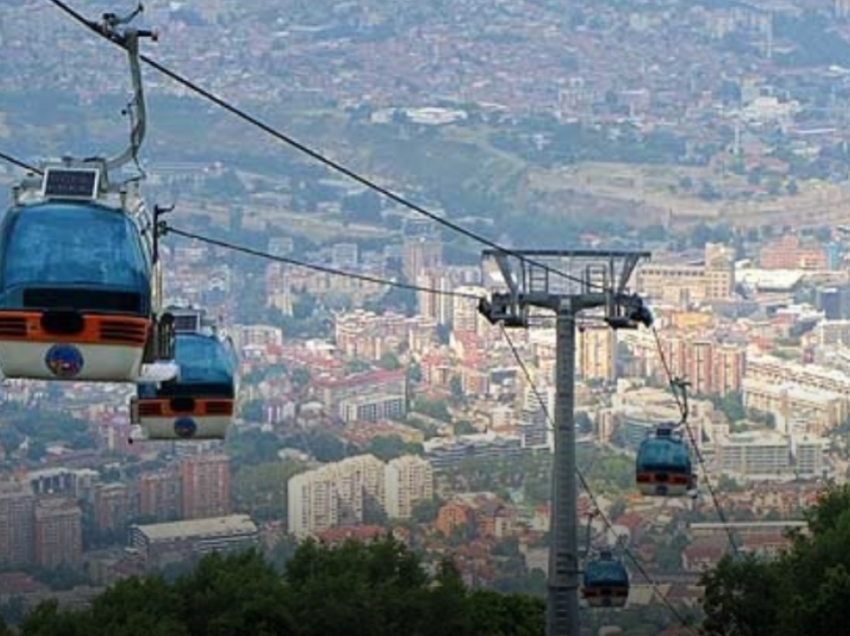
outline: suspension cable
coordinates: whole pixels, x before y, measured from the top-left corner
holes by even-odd
[[[210,237],[170,226],[166,226],[164,231],[168,234],[172,234],[204,243],[221,248],[272,261],[312,270],[322,273],[407,290],[457,298],[469,301],[479,301],[481,297],[470,293],[452,291],[417,285],[339,269],[317,264],[309,263],[295,259],[271,254],[257,249]]]
[[[673,394],[682,416],[681,424],[685,430],[702,471],[706,486],[718,517],[722,524],[735,557],[739,555],[739,548],[728,522],[727,517],[712,482],[708,468],[694,432],[688,419],[687,389],[688,383],[682,379],[674,376],[670,365],[666,357],[658,330],[653,326],[652,330],[659,356],[670,388]]]
[[[385,197],[467,238],[570,281],[603,291],[610,291],[601,284],[559,270],[498,243],[435,213],[346,166],[330,158],[321,152],[285,133],[201,86],[144,54],[139,53],[139,59],[152,68],[193,92],[301,153]],[[74,20],[93,32],[116,45],[122,46],[97,23],[86,18],[62,0],[47,0]]]
[[[18,167],[32,172],[40,175],[44,174],[42,170],[22,160],[10,155],[0,151],[0,159],[4,160]]]
[[[546,403],[528,368],[504,325],[500,323],[501,333],[509,346],[526,379],[535,395],[545,416],[550,429],[554,429],[554,423]],[[623,546],[623,550],[638,571],[666,606],[677,621],[683,626],[697,633],[689,625],[685,617],[660,590],[658,584],[654,581],[638,558],[627,546]],[[576,468],[576,474],[583,488],[587,494],[593,507],[598,513],[609,532],[615,534],[614,525],[602,509],[587,479],[580,469]]]

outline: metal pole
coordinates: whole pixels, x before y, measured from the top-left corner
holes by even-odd
[[[547,616],[547,636],[579,636],[579,576],[576,467],[576,440],[574,420],[575,387],[576,311],[571,298],[562,298],[557,317],[556,334],[557,359],[556,364],[556,397],[552,483],[552,505],[550,539]]]

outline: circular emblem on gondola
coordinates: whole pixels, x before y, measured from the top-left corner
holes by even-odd
[[[57,378],[68,379],[76,377],[82,371],[84,364],[84,360],[82,354],[77,347],[67,344],[55,344],[47,352],[45,356],[45,363],[48,368]]]
[[[174,431],[177,436],[182,439],[188,439],[194,437],[197,431],[197,424],[192,418],[186,417],[181,417],[176,420],[174,424]]]

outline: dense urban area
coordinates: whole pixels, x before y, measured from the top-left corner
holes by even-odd
[[[576,343],[578,466],[592,491],[579,494],[581,542],[590,553],[614,545],[636,557],[626,609],[583,614],[589,633],[688,634],[704,620],[708,634],[747,624],[751,634],[844,634],[839,601],[850,591],[847,523],[850,408],[850,0],[570,0],[372,2],[223,0],[151,2],[143,18],[162,32],[145,52],[367,178],[468,229],[514,248],[610,248],[651,250],[652,259],[639,265],[629,287],[652,304],[656,329],[614,330],[593,311],[583,315]],[[415,633],[540,634],[548,564],[556,349],[553,322],[542,314],[525,330],[493,325],[480,313],[476,299],[492,292],[481,266],[482,246],[279,144],[149,68],[145,71],[152,120],[142,162],[150,201],[175,205],[169,224],[256,251],[253,255],[171,234],[163,239],[166,295],[173,303],[203,307],[231,334],[241,359],[240,413],[225,442],[133,442],[128,406],[133,386],[7,380],[0,389],[0,618],[45,635],[60,611],[79,611],[76,634],[108,621],[110,607],[147,598],[151,609],[183,596],[217,607],[201,590],[204,579],[222,578],[221,600],[286,571],[286,612],[268,620],[268,633],[326,634],[370,618],[301,616],[298,609],[339,593],[345,578],[310,582],[310,567],[416,568],[417,576],[401,584],[418,619],[432,611],[458,617],[456,627]],[[5,0],[0,10],[0,148],[30,161],[119,147],[126,136],[127,72],[119,53],[41,0]],[[669,387],[671,376],[689,381],[689,427],[702,459],[695,498],[643,497],[635,487],[635,452],[649,432],[682,416]],[[818,608],[784,616],[793,595],[783,582],[790,571],[831,585]],[[521,628],[475,622],[497,608],[525,617]],[[174,634],[236,633],[168,614],[190,626]],[[90,16],[120,9],[103,1],[81,0],[74,7]],[[0,185],[10,188],[22,171],[3,164]],[[743,609],[732,600],[735,583],[752,603]],[[389,595],[369,601],[393,617]],[[418,286],[420,291],[382,285],[375,278]],[[354,276],[306,268],[291,261],[331,268]],[[375,587],[367,572],[350,586]],[[447,598],[462,588],[463,607]]]

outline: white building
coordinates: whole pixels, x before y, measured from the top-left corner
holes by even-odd
[[[405,456],[390,461],[385,468],[385,491],[386,511],[389,517],[393,518],[404,519],[410,518],[414,507],[419,501],[430,501],[433,497],[433,470],[431,464],[425,459],[415,456]]]
[[[721,471],[745,477],[779,478],[793,475],[789,443],[787,438],[774,432],[750,432],[748,433],[733,434],[718,444],[718,454]]]
[[[288,483],[288,517],[289,531],[300,538],[331,528],[344,525],[355,525],[363,523],[372,507],[385,508],[385,487],[384,464],[371,454],[354,457],[294,476]]]

